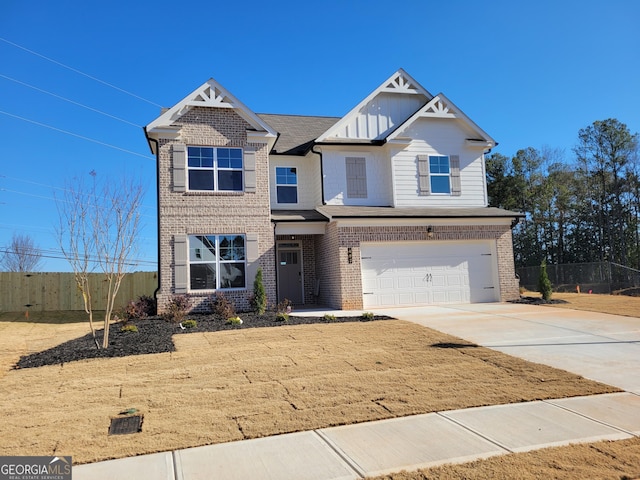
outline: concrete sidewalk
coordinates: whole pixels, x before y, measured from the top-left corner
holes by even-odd
[[[483,407],[413,416],[187,449],[76,466],[73,470],[74,479],[164,479],[187,480],[204,479],[301,480],[356,479],[379,474],[459,462],[571,443],[624,439],[640,435],[640,319],[538,306],[506,304],[475,304],[380,310],[374,312],[418,323],[518,357],[564,369],[627,390],[621,393]],[[347,312],[328,312],[340,315]]]
[[[512,452],[519,452],[571,443],[623,439],[640,435],[640,395],[625,392],[610,394],[484,407],[427,414],[214,445],[75,466],[72,473],[75,480],[142,479],[192,480],[199,479],[304,480],[355,479],[403,470],[411,470],[448,463],[464,462]]]

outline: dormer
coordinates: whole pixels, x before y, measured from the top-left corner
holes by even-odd
[[[343,143],[382,143],[388,135],[401,125],[434,97],[408,74],[401,68],[390,77],[334,125],[315,140],[320,144]]]

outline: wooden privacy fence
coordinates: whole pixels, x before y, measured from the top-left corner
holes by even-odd
[[[27,309],[38,311],[84,310],[84,306],[82,296],[76,285],[73,273],[38,272],[32,273],[0,272],[0,311],[23,311]],[[124,306],[131,300],[135,299],[142,295],[152,296],[157,286],[157,272],[136,272],[128,274],[123,278],[115,303],[116,308]],[[105,274],[95,273],[90,275],[90,285],[94,310],[105,310],[108,286]]]

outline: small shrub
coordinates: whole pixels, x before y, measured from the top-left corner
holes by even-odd
[[[552,285],[548,277],[546,266],[546,261],[543,260],[541,264],[538,282],[538,290],[541,294],[543,300],[547,301],[551,299],[552,293]]]
[[[276,315],[275,320],[277,321],[284,322],[288,322],[289,319],[289,315],[287,313],[283,312],[277,312]]]
[[[231,301],[220,292],[217,293],[209,299],[211,309],[213,313],[227,319],[236,316],[236,312],[235,307]]]
[[[276,313],[285,313],[287,314],[291,312],[293,304],[290,300],[286,298],[276,305]]]
[[[138,329],[137,326],[130,324],[126,325],[123,325],[120,330],[121,332],[125,332],[138,333]]]
[[[154,298],[146,295],[142,295],[135,300],[130,302],[118,315],[121,318],[126,321],[133,319],[142,319],[154,315],[156,311],[156,302]]]
[[[361,315],[361,319],[364,320],[373,320],[375,315],[371,312],[363,312]]]
[[[182,322],[189,311],[191,307],[191,302],[188,295],[174,295],[169,301],[166,306],[165,312],[161,315],[165,320],[177,323]]]
[[[324,320],[330,321],[334,321],[336,320],[336,316],[332,314],[325,314],[323,317]]]
[[[185,328],[193,328],[197,327],[197,323],[195,320],[191,319],[188,319],[181,322],[181,325]]]
[[[263,278],[262,269],[258,268],[254,282],[253,286],[254,290],[253,295],[251,299],[251,303],[253,307],[255,312],[259,315],[263,315],[265,313],[267,306],[267,299],[266,294],[263,283]]]
[[[241,318],[237,316],[235,317],[231,317],[227,319],[226,324],[233,325],[239,325],[243,324],[243,322]]]

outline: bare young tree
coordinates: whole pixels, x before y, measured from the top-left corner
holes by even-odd
[[[93,321],[92,294],[89,282],[90,274],[98,270],[105,274],[107,285],[107,293],[102,348],[107,348],[109,344],[109,328],[117,294],[122,280],[135,264],[133,260],[137,251],[135,242],[140,228],[140,209],[143,193],[142,187],[132,181],[123,181],[118,183],[107,181],[99,182],[92,170],[92,183],[89,188],[83,181],[75,181],[66,188],[62,199],[56,199],[59,215],[58,239],[63,253],[73,269],[77,285],[83,296],[85,307],[96,346],[100,348],[97,340]]]
[[[42,255],[40,250],[35,244],[30,235],[24,235],[13,233],[11,244],[7,246],[0,258],[0,268],[5,271],[14,272],[34,272],[41,268],[42,260]]]
[[[83,298],[85,311],[88,315],[89,325],[96,347],[101,348],[96,338],[96,333],[93,321],[93,311],[91,291],[89,287],[89,278],[97,266],[95,262],[95,245],[92,240],[92,198],[88,194],[88,190],[82,179],[75,179],[65,189],[62,197],[55,196],[58,211],[59,223],[57,229],[57,239],[63,254],[71,266],[77,287]]]

